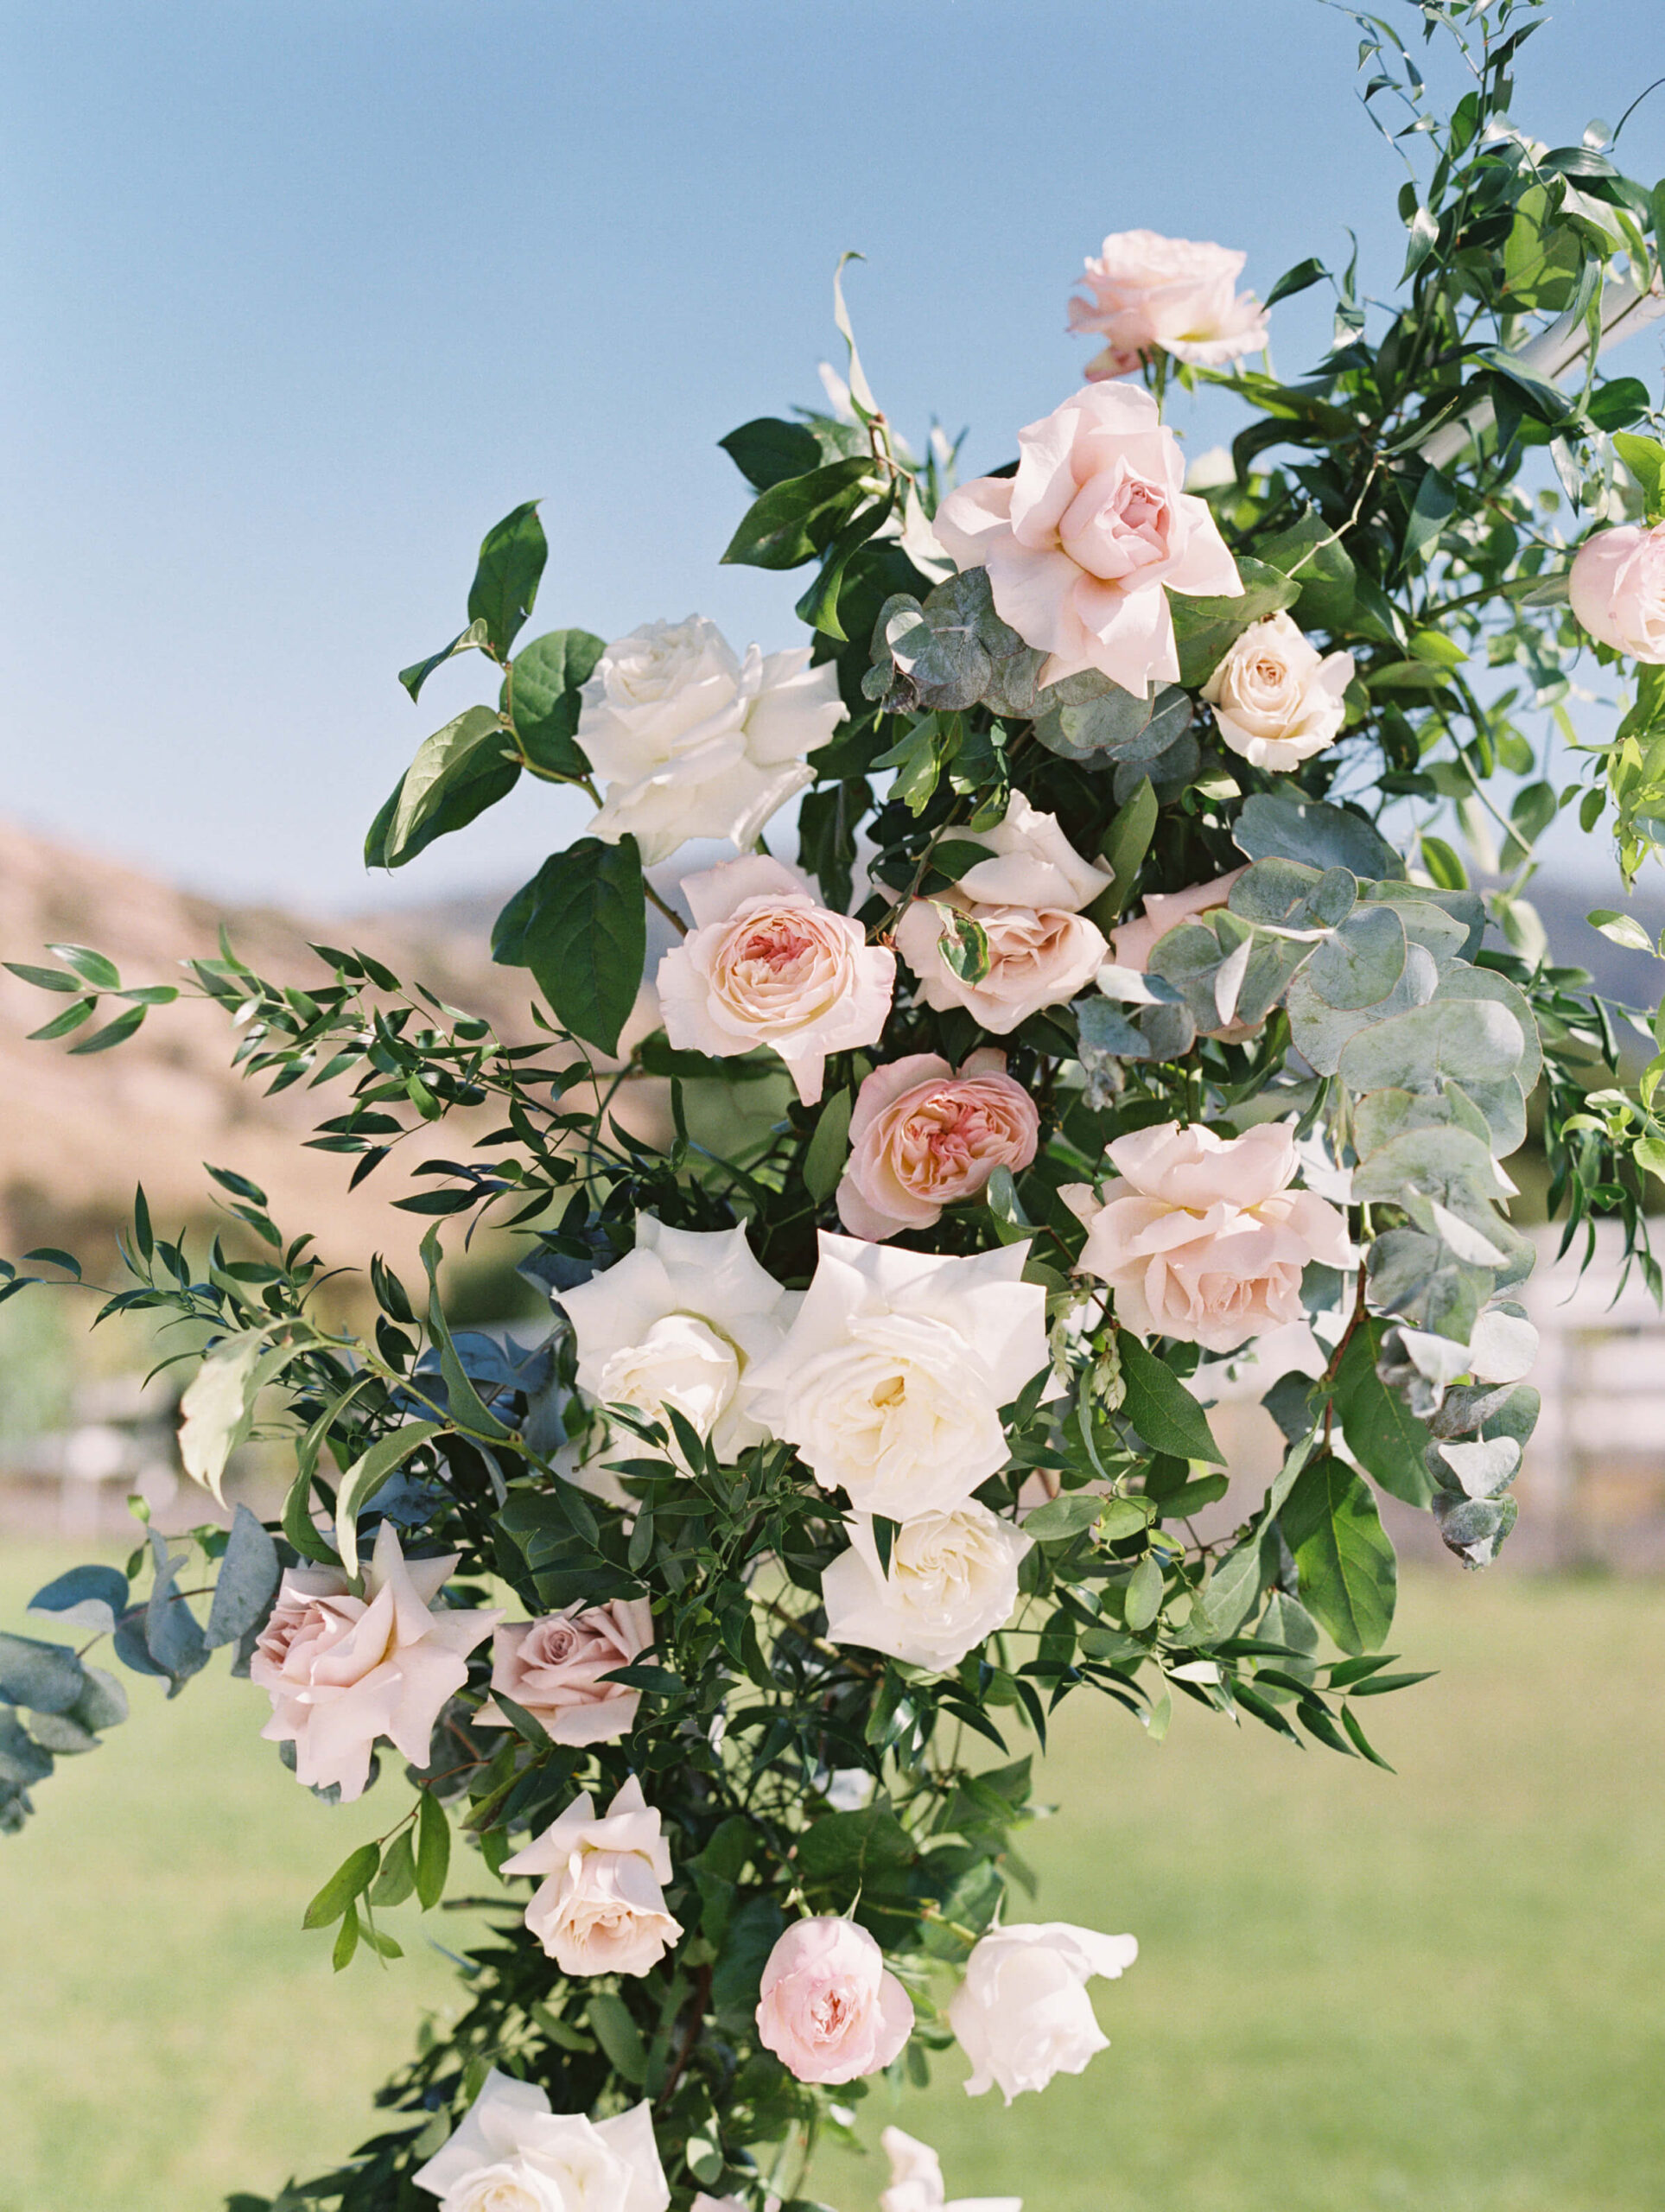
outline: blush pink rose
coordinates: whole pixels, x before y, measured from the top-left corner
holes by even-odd
[[[1237,596],[1244,587],[1204,500],[1185,492],[1183,453],[1149,393],[1131,386],[1095,384],[1019,434],[1020,461],[1015,478],[979,478],[950,493],[934,519],[936,535],[961,569],[986,567],[996,610],[1030,646],[1045,651],[1044,686],[1090,668],[1142,697],[1151,682],[1177,682],[1180,669],[1166,588],[1192,595]]]
[[[803,873],[768,856],[750,855],[686,878],[681,887],[696,925],[661,962],[657,978],[666,1033],[672,1046],[729,1058],[766,1046],[783,1058],[803,1103],[820,1098],[827,1054],[876,1042],[888,1014],[894,985],[895,957],[887,948],[868,945],[861,925],[820,905]]]
[[[339,1570],[318,1567],[287,1570],[274,1609],[255,1646],[249,1675],[270,1697],[274,1713],[261,1734],[268,1740],[296,1744],[297,1780],[309,1787],[339,1787],[342,1802],[358,1799],[367,1783],[372,1747],[384,1735],[409,1761],[425,1766],[439,1711],[467,1679],[467,1656],[503,1618],[499,1611],[460,1611],[435,1605],[439,1592],[457,1565],[458,1554],[406,1562],[392,1522],[383,1521],[360,1598]]]
[[[1107,1154],[1117,1173],[1096,1200],[1081,1185],[1070,1196],[1089,1228],[1079,1265],[1112,1288],[1118,1320],[1139,1336],[1166,1335],[1224,1354],[1261,1333],[1301,1319],[1301,1273],[1313,1261],[1342,1269],[1354,1263],[1344,1217],[1325,1200],[1290,1188],[1300,1165],[1292,1128],[1283,1123],[1257,1124],[1241,1136],[1223,1138],[1203,1124],[1166,1123],[1134,1133],[1111,1143]]]
[[[1638,661],[1665,664],[1665,522],[1648,528],[1632,524],[1599,531],[1586,540],[1575,557],[1569,579],[1569,594],[1575,618],[1592,638]]]
[[[1106,345],[1084,372],[1090,382],[1124,375],[1157,350],[1194,365],[1217,366],[1267,345],[1267,315],[1253,294],[1236,294],[1235,286],[1247,257],[1217,245],[1166,238],[1147,229],[1107,236],[1099,257],[1087,258],[1083,282],[1090,296],[1069,301],[1069,327],[1103,335]]]
[[[501,1872],[543,1876],[525,1912],[525,1924],[564,1974],[575,1976],[609,1974],[639,1975],[648,1972],[682,1936],[683,1927],[667,1910],[663,1891],[673,1871],[658,1809],[646,1806],[639,1781],[632,1776],[616,1793],[605,1815],[597,1816],[589,1792],[583,1792],[540,1836],[502,1864]]]
[[[499,1625],[494,1632],[492,1686],[537,1719],[554,1741],[572,1746],[619,1740],[634,1726],[641,1694],[604,1677],[630,1664],[654,1641],[651,1607],[647,1600],[618,1599],[595,1608],[571,1607],[532,1622]],[[476,1726],[509,1726],[494,1701],[488,1701],[477,1716]]]
[[[952,890],[936,900],[915,899],[910,903],[893,931],[897,950],[918,978],[925,1003],[941,1012],[959,1005],[970,1012],[982,1028],[994,1034],[1007,1034],[1036,1011],[1070,1001],[1092,978],[1106,956],[1106,943],[1099,929],[1084,915],[1055,908],[981,905]],[[975,982],[954,973],[940,949],[946,925],[937,906],[948,906],[971,915],[985,932],[991,960],[988,973]]]
[[[931,1054],[913,1054],[875,1070],[861,1086],[850,1122],[850,1155],[836,1194],[840,1219],[853,1236],[881,1241],[902,1230],[930,1227],[945,1205],[978,1196],[998,1165],[1019,1170],[1033,1162],[1038,1147],[1039,1113],[1028,1093],[1005,1072],[1005,1054],[988,1048],[971,1054],[956,1077],[949,1062]]]
[[[841,2083],[880,2071],[898,2056],[912,2031],[913,2005],[901,1983],[884,1967],[882,1950],[873,1936],[851,1920],[819,1916],[794,1924],[777,1942],[765,1966],[756,2017],[760,2039],[802,2082]]]

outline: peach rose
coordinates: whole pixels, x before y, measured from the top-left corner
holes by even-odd
[[[662,959],[656,978],[670,1045],[720,1057],[736,1056],[766,1045],[784,1058],[804,1103],[820,1098],[827,1054],[875,1042],[882,1033],[893,991],[895,957],[883,947],[867,946],[861,925],[818,904],[809,880],[798,870],[765,855],[749,855],[686,878],[682,889],[697,926]]]
[[[585,1791],[532,1843],[502,1863],[503,1873],[545,1875],[526,1910],[525,1924],[566,1975],[645,1974],[681,1936],[683,1927],[666,1910],[662,1885],[671,1878],[671,1864],[657,1809],[646,1807],[639,1782],[633,1776],[614,1796],[605,1816],[597,1818],[590,1795]]]
[[[1281,611],[1249,626],[1235,641],[1204,686],[1202,696],[1215,709],[1216,724],[1227,747],[1257,767],[1275,772],[1288,771],[1333,743],[1344,721],[1344,695],[1354,675],[1354,658],[1344,651],[1321,657],[1287,613]]]
[[[1087,258],[1083,280],[1090,298],[1072,297],[1069,303],[1069,327],[1103,335],[1107,343],[1084,373],[1090,382],[1125,375],[1157,350],[1196,365],[1217,366],[1267,345],[1267,314],[1253,294],[1234,291],[1247,256],[1212,244],[1169,238],[1143,229],[1107,236],[1098,257]]]
[[[988,1048],[972,1053],[956,1077],[949,1062],[933,1054],[911,1055],[875,1070],[861,1086],[850,1122],[850,1155],[836,1194],[840,1219],[852,1236],[879,1242],[905,1229],[930,1227],[945,1205],[976,1197],[999,1164],[1020,1170],[1033,1162],[1038,1147],[1039,1112],[1026,1090],[1005,1073],[1005,1054]]]
[[[1315,1260],[1340,1269],[1354,1263],[1344,1219],[1334,1206],[1308,1192],[1290,1190],[1300,1163],[1289,1124],[1259,1123],[1239,1137],[1223,1138],[1203,1124],[1167,1122],[1117,1139],[1107,1150],[1118,1178],[1105,1185],[1100,1203],[1078,1185],[1079,1210],[1089,1228],[1079,1265],[1111,1287],[1120,1323],[1141,1337],[1162,1333],[1223,1354],[1259,1334],[1301,1319],[1300,1290],[1303,1269]]]
[[[824,1916],[798,1922],[778,1940],[765,1966],[756,2018],[760,2039],[802,2082],[841,2083],[880,2071],[898,2056],[912,2031],[913,2005],[901,1983],[884,1967],[884,1954],[873,1936],[849,1919]]]
[[[1665,522],[1649,528],[1632,524],[1598,531],[1585,541],[1574,559],[1569,581],[1569,594],[1575,618],[1592,638],[1641,662],[1665,664]]]
[[[345,1575],[330,1567],[290,1567],[278,1587],[276,1604],[256,1644],[248,1675],[271,1698],[271,1718],[260,1732],[269,1743],[295,1745],[295,1779],[315,1789],[339,1789],[344,1805],[362,1796],[370,1777],[370,1747],[383,1735],[418,1767],[426,1765],[441,1706],[469,1679],[467,1655],[503,1618],[501,1612],[463,1612],[434,1602],[456,1567],[458,1554],[406,1560],[392,1522],[382,1522],[360,1599]]]
[[[651,1607],[645,1599],[618,1599],[597,1607],[570,1607],[533,1622],[501,1625],[495,1630],[492,1686],[537,1719],[555,1742],[578,1746],[620,1739],[634,1726],[641,1694],[604,1678],[611,1672],[629,1665],[654,1641]],[[506,1726],[510,1723],[493,1701],[488,1701],[477,1716],[475,1726]]]
[[[1043,686],[1090,668],[1143,697],[1151,681],[1177,682],[1180,668],[1166,587],[1188,594],[1236,596],[1244,587],[1204,500],[1184,492],[1182,452],[1149,393],[1130,386],[1096,385],[1020,433],[1016,477],[977,479],[951,492],[934,518],[935,533],[961,570],[986,566],[996,611],[1031,645],[1049,654],[1040,671]]]

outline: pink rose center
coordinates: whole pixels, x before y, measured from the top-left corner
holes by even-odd
[[[1064,549],[1082,567],[1104,581],[1116,582],[1169,558],[1173,516],[1166,488],[1141,475],[1122,457],[1109,468],[1096,472],[1079,490],[1061,520],[1058,535]]]
[[[839,2039],[861,2012],[861,1993],[840,1983],[818,1991],[810,2001],[808,2010],[810,2029],[817,2038],[829,2041]]]

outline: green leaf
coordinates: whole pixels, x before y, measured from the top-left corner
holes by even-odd
[[[390,1431],[372,1446],[347,1470],[340,1485],[335,1520],[337,1544],[344,1571],[352,1579],[360,1573],[356,1521],[360,1511],[396,1468],[440,1431],[442,1424],[432,1421],[415,1421]]]
[[[86,1021],[96,1010],[98,1001],[94,998],[85,998],[77,1001],[58,1015],[35,1031],[28,1033],[29,1041],[52,1041],[71,1033]]]
[[[725,563],[740,563],[774,569],[791,569],[823,552],[863,499],[879,492],[877,464],[869,457],[860,456],[817,467],[803,475],[778,481],[765,491],[745,516],[721,558]]]
[[[31,1249],[22,1255],[25,1263],[43,1263],[54,1266],[63,1270],[77,1281],[81,1280],[81,1266],[73,1255],[56,1247],[42,1246]]]
[[[645,2083],[647,2077],[647,2055],[641,2034],[621,1998],[607,1991],[591,1994],[588,2006],[588,2024],[616,2071],[635,2087]]]
[[[502,704],[530,764],[547,775],[572,779],[588,775],[590,764],[575,741],[584,685],[607,648],[603,640],[586,631],[575,629],[549,632],[531,642],[515,658],[504,685]]]
[[[810,474],[823,459],[820,444],[814,433],[803,424],[766,416],[747,423],[718,441],[719,448],[727,453],[756,491],[762,493],[779,483]]]
[[[419,1251],[430,1287],[427,1325],[439,1355],[449,1413],[454,1421],[496,1442],[506,1440],[512,1432],[485,1405],[461,1361],[441,1306],[437,1278],[441,1252],[436,1229],[429,1228],[423,1240]]]
[[[1382,1529],[1373,1498],[1361,1478],[1331,1453],[1320,1453],[1303,1468],[1281,1511],[1281,1526],[1297,1562],[1302,1601],[1339,1648],[1353,1656],[1381,1648],[1391,1626],[1396,1592],[1396,1562],[1392,1545]]]
[[[1054,1497],[1026,1515],[1022,1533],[1040,1544],[1071,1541],[1109,1512],[1102,1496],[1075,1492]],[[1132,1519],[1116,1533],[1123,1535],[1146,1525],[1144,1511],[1134,1506]],[[1134,1506],[1134,1500],[1111,1500],[1111,1505]]]
[[[1618,456],[1642,491],[1647,519],[1651,523],[1665,518],[1665,445],[1652,438],[1625,431],[1615,432],[1612,442]]]
[[[1587,913],[1586,921],[1611,941],[1626,949],[1657,956],[1654,942],[1634,917],[1614,910],[1598,909]]]
[[[209,1648],[240,1642],[265,1616],[278,1586],[281,1570],[276,1545],[266,1529],[245,1504],[238,1503],[225,1554],[221,1559],[205,1637]]]
[[[356,1904],[350,1903],[346,1908],[332,1953],[333,1969],[339,1974],[345,1969],[356,1952],[361,1931]]]
[[[56,970],[9,961],[0,964],[22,980],[35,987],[54,993],[73,995],[81,988],[81,980],[75,976]]]
[[[1225,1457],[1214,1439],[1204,1412],[1171,1370],[1137,1338],[1121,1330],[1116,1338],[1126,1391],[1122,1410],[1144,1442],[1154,1450],[1188,1460],[1203,1460],[1224,1465]]]
[[[143,1021],[147,1009],[142,1006],[130,1007],[104,1027],[68,1049],[73,1055],[86,1055],[107,1050],[124,1043],[136,1033]]]
[[[423,1790],[419,1801],[416,1867],[416,1889],[423,1910],[433,1910],[443,1897],[448,1870],[452,1840],[449,1822],[444,1806],[430,1789]]]
[[[1416,1508],[1428,1505],[1435,1488],[1424,1461],[1429,1435],[1401,1395],[1381,1381],[1376,1370],[1384,1324],[1369,1316],[1356,1329],[1344,1351],[1335,1379],[1335,1402],[1346,1443],[1357,1459],[1384,1489]]]
[[[375,1878],[380,1863],[379,1846],[372,1842],[360,1846],[352,1852],[313,1897],[303,1915],[302,1926],[310,1930],[327,1926],[340,1917]]]
[[[484,649],[489,642],[487,626],[483,620],[473,622],[446,645],[423,660],[401,671],[397,678],[415,702],[429,676],[455,655],[471,649]]]
[[[512,788],[521,771],[518,760],[505,757],[512,741],[498,714],[482,704],[472,707],[424,741],[401,781],[377,816],[365,842],[365,866],[391,868],[403,866],[441,836],[464,828]]]
[[[1329,273],[1324,264],[1313,257],[1302,261],[1284,273],[1271,288],[1263,304],[1268,309],[1283,299],[1299,293],[1325,278]]]
[[[81,1663],[73,1648],[0,1632],[0,1695],[10,1702],[41,1713],[58,1713],[70,1711],[82,1698],[87,1685]]]
[[[916,1855],[915,1845],[893,1813],[881,1806],[872,1806],[859,1811],[824,1814],[801,1836],[797,1858],[805,1883],[847,1882],[854,1888],[862,1887],[873,1874],[911,1864]]]
[[[1148,1553],[1135,1566],[1124,1594],[1124,1618],[1128,1630],[1140,1633],[1152,1626],[1160,1613],[1164,1592],[1164,1576],[1156,1558]]]
[[[115,964],[105,956],[90,948],[70,944],[53,943],[46,948],[55,954],[96,990],[115,990],[120,988],[120,974]]]
[[[1159,803],[1149,777],[1144,777],[1125,805],[1117,811],[1101,841],[1100,855],[1113,874],[1113,883],[1088,909],[1089,918],[1103,930],[1118,919],[1128,903],[1140,869],[1149,849],[1159,817]]]
[[[507,654],[532,608],[547,556],[547,543],[534,501],[519,505],[487,533],[480,547],[478,569],[468,595],[467,610],[471,623],[484,622],[489,644],[499,657]]]
[[[1181,684],[1194,690],[1206,680],[1237,637],[1252,624],[1293,604],[1301,588],[1268,560],[1240,556],[1236,566],[1245,590],[1238,596],[1194,597],[1169,591],[1168,596],[1178,644]]]
[[[384,1854],[380,1872],[368,1898],[374,1909],[392,1908],[403,1904],[413,1893],[416,1885],[416,1864],[412,1828],[402,1829]]]
[[[1294,582],[1299,595],[1293,602],[1295,620],[1301,627],[1340,630],[1355,625],[1358,581],[1354,563],[1335,530],[1318,513],[1310,512],[1288,528],[1256,544],[1258,560]]]
[[[1427,556],[1434,547],[1457,508],[1457,495],[1452,486],[1436,469],[1427,468],[1418,487],[1401,545],[1401,559],[1405,566]]]
[[[499,913],[493,935],[493,959],[499,964],[529,967],[557,1019],[569,1032],[607,1053],[613,1053],[639,988],[645,957],[645,917],[640,858],[634,838],[627,836],[614,845],[590,837],[549,860]]]
[[[804,1179],[810,1196],[819,1203],[830,1196],[840,1180],[848,1153],[848,1136],[854,1102],[852,1094],[847,1089],[835,1093],[823,1108],[804,1160]]]

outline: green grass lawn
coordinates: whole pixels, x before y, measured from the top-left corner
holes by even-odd
[[[864,2133],[894,2118],[943,2150],[950,2195],[1021,2193],[1030,2212],[1654,2212],[1665,2195],[1665,1828],[1662,1825],[1665,1596],[1654,1587],[1465,1577],[1456,1570],[1410,1581],[1396,1646],[1440,1678],[1373,1708],[1376,1738],[1399,1776],[1231,1728],[1185,1705],[1160,1749],[1117,1709],[1077,1702],[1060,1713],[1045,1792],[1063,1808],[1025,1840],[1043,1881],[1036,1914],[1136,1933],[1143,1955],[1123,1981],[1097,1986],[1112,2050],[1038,2098],[966,2100],[952,2058],[928,2094],[866,2101]],[[216,1668],[171,1706],[133,1678],[135,1719],[95,1755],[60,1764],[25,1834],[0,1846],[0,2212],[213,2212],[231,2186],[270,2190],[293,2167],[316,2171],[368,2132],[370,2089],[404,2056],[422,2012],[449,2003],[450,1970],[406,1924],[407,1961],[331,1976],[326,1937],[301,1932],[303,1902],[352,1844],[387,1825],[378,1801],[330,1814],[295,1785],[257,1737],[265,1700]],[[817,2164],[814,2190],[844,2212],[871,2212],[882,2163],[838,2152]],[[22,1629],[22,1602],[65,1556],[15,1545],[0,1553],[0,1624]]]

